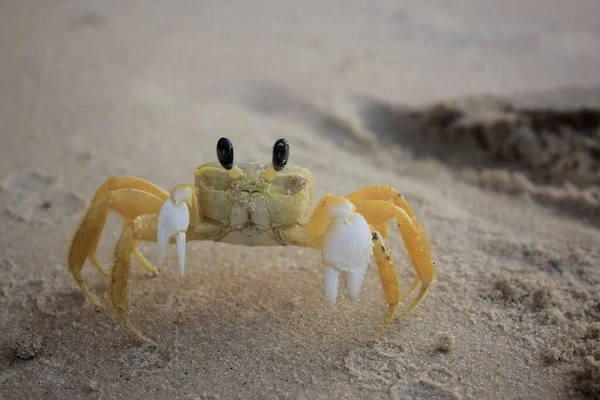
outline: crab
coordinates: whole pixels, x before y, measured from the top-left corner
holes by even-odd
[[[140,241],[157,242],[157,265],[162,267],[169,244],[176,244],[179,273],[182,278],[185,271],[185,249],[187,241],[207,240],[252,246],[300,246],[320,250],[324,268],[325,294],[332,311],[336,303],[340,274],[346,274],[347,291],[352,299],[356,299],[373,254],[387,303],[387,311],[383,324],[371,339],[376,341],[392,321],[401,303],[420,287],[417,295],[399,316],[406,315],[423,300],[435,275],[428,241],[423,228],[405,198],[388,185],[370,185],[344,196],[325,194],[312,209],[314,180],[310,170],[288,164],[289,146],[285,138],[275,141],[271,164],[245,162],[235,165],[233,146],[229,139],[221,138],[217,143],[217,161],[201,165],[195,172],[195,184],[178,184],[169,192],[143,179],[130,176],[118,176],[107,178],[97,190],[73,237],[68,254],[68,267],[78,287],[94,305],[100,306],[100,301],[89,291],[82,278],[82,267],[88,259],[102,275],[108,276],[112,305],[121,322],[133,335],[144,341],[151,341],[131,324],[128,317],[127,296],[131,255],[152,274],[159,274],[159,269],[148,261],[137,248]],[[406,293],[401,294],[398,273],[385,242],[389,234],[388,223],[391,219],[395,221],[416,273],[414,282]],[[114,262],[109,275],[96,258],[96,250],[110,209],[124,217],[123,229],[114,252]]]

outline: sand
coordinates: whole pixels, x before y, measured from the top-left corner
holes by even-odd
[[[557,1],[461,2],[451,8],[444,1],[418,2],[264,2],[122,2],[5,0],[0,5],[0,398],[137,398],[446,399],[560,399],[586,396],[600,398],[600,112],[600,50],[599,3],[593,0],[569,4]],[[334,313],[329,312],[323,286],[323,269],[318,251],[292,247],[255,248],[200,242],[188,245],[186,279],[178,280],[174,248],[170,249],[162,275],[152,278],[134,262],[130,288],[131,320],[157,343],[141,345],[119,325],[106,299],[107,283],[87,263],[84,278],[106,306],[96,311],[78,291],[64,265],[70,237],[94,192],[107,176],[127,174],[146,178],[168,190],[176,184],[192,182],[196,166],[215,159],[215,143],[223,135],[234,141],[237,159],[268,162],[274,140],[286,136],[291,146],[290,163],[310,168],[316,178],[315,200],[327,192],[342,194],[373,183],[391,184],[406,196],[430,237],[438,279],[416,313],[392,324],[378,343],[367,342],[381,324],[386,308],[376,269],[370,268],[356,303],[343,292]],[[98,255],[107,267],[120,229],[119,217],[110,216]],[[406,290],[413,274],[399,236],[389,239]],[[156,245],[144,244],[141,250],[153,261]]]

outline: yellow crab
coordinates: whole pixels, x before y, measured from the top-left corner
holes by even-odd
[[[429,246],[424,231],[404,197],[388,185],[371,185],[345,196],[325,195],[312,210],[313,176],[306,168],[288,165],[289,147],[285,139],[277,140],[274,146],[271,164],[249,163],[234,164],[233,146],[229,139],[221,138],[217,144],[217,162],[206,163],[195,170],[195,184],[176,185],[170,193],[140,178],[125,176],[108,178],[98,189],[73,238],[68,255],[68,267],[81,291],[95,304],[100,305],[82,281],[81,270],[87,258],[102,274],[107,275],[96,257],[96,249],[110,208],[124,217],[124,227],[114,253],[114,264],[109,278],[111,302],[122,323],[141,340],[148,341],[127,319],[127,291],[131,253],[149,272],[158,273],[158,269],[150,264],[138,250],[139,240],[158,242],[158,266],[163,264],[168,243],[176,244],[180,276],[184,275],[185,241],[205,240],[253,246],[297,245],[321,250],[324,266],[325,292],[332,310],[336,302],[340,271],[347,273],[347,288],[352,298],[357,296],[372,254],[374,254],[388,307],[383,325],[372,339],[377,340],[392,320],[401,301],[407,297],[420,285],[420,292],[402,314],[406,314],[421,302],[434,278],[434,273]],[[384,241],[388,235],[387,221],[395,220],[416,271],[416,281],[405,295],[400,294],[398,275]]]

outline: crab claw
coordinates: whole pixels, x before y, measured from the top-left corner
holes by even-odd
[[[354,206],[349,202],[343,202],[333,207],[329,214],[332,219],[325,233],[322,251],[322,260],[326,264],[325,275],[325,291],[331,307],[333,310],[337,296],[339,275],[340,271],[347,272],[347,289],[353,300],[357,297],[372,253],[372,238],[369,226],[363,216],[354,212]]]
[[[333,267],[327,266],[325,269],[325,290],[328,301],[331,309],[333,309],[335,305],[336,300],[338,291],[339,271]]]
[[[184,274],[185,262],[185,254],[186,232],[188,228],[190,219],[189,203],[191,203],[191,195],[188,188],[184,187],[175,187],[171,193],[171,198],[167,199],[163,205],[159,214],[157,239],[158,249],[158,266],[162,267],[165,257],[167,248],[171,238],[175,237],[177,249],[179,272],[181,278]]]

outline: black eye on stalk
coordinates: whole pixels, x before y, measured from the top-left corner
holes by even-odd
[[[275,170],[278,171],[282,170],[287,164],[289,156],[289,147],[288,142],[284,139],[280,139],[275,142],[273,149],[272,163]]]
[[[216,147],[218,160],[222,167],[229,170],[233,167],[234,159],[234,154],[232,142],[228,139],[222,136],[219,140]]]

